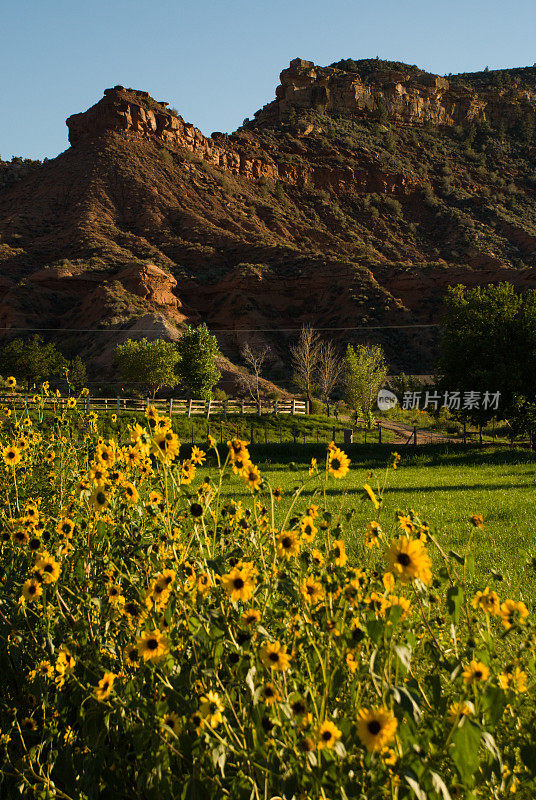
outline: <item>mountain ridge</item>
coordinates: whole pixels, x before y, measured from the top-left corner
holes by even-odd
[[[284,382],[288,369],[288,346],[301,324],[310,323],[329,332],[342,348],[347,342],[378,341],[385,347],[392,369],[427,373],[434,364],[435,329],[406,326],[437,325],[446,286],[460,282],[470,285],[509,280],[521,289],[535,285],[536,233],[536,182],[533,169],[535,153],[531,67],[516,87],[503,76],[496,93],[508,112],[503,119],[483,114],[482,89],[466,92],[466,118],[436,125],[427,114],[404,118],[411,93],[420,86],[429,99],[452,91],[452,80],[406,69],[382,84],[370,63],[322,68],[295,58],[283,75],[276,99],[234,133],[206,136],[163,103],[138,90],[114,86],[91,109],[67,118],[71,148],[0,191],[0,331],[8,338],[21,329],[46,328],[69,350],[86,354],[101,370],[109,367],[114,344],[140,328],[139,319],[167,319],[177,337],[184,326],[205,320],[218,334],[224,356],[236,362],[245,340],[272,347],[271,377]],[[363,86],[375,102],[355,109]],[[465,82],[497,81],[494,74],[478,73]],[[313,89],[321,85],[327,90],[321,105]],[[84,329],[97,328],[100,344]],[[501,106],[488,98],[489,109]]]

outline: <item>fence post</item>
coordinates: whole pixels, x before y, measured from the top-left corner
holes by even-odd
[[[244,413],[244,401],[245,400],[241,399],[241,408],[240,412],[242,416]]]
[[[108,409],[107,400],[107,398],[104,399],[105,411],[109,410]]]
[[[414,425],[414,446],[417,446],[417,427],[418,426]]]
[[[170,398],[169,405],[169,415],[171,418],[171,416],[173,412],[173,398]]]
[[[296,402],[294,398],[292,400],[292,405],[291,414],[294,415],[295,415],[296,411]]]
[[[225,420],[227,417],[227,400],[226,398],[223,402],[223,413]]]
[[[150,400],[149,397],[146,397],[146,407],[148,408],[150,404]]]
[[[120,397],[117,397],[117,410],[120,411]]]
[[[208,420],[210,415],[211,409],[211,399],[208,400],[207,415],[207,420]]]
[[[188,402],[188,411],[187,413],[189,419],[191,416],[192,401],[191,397]],[[193,434],[193,428],[192,430],[192,436]]]
[[[308,399],[306,402],[306,415],[309,415],[310,413],[310,402]]]
[[[258,412],[259,416],[262,416],[262,403],[259,397],[258,402]]]

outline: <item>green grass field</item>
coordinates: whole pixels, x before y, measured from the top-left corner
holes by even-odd
[[[464,554],[471,536],[470,551],[475,557],[474,586],[493,585],[500,594],[508,592],[529,602],[536,594],[536,574],[531,561],[536,554],[536,455],[527,451],[498,448],[479,450],[428,448],[402,451],[402,460],[398,470],[389,470],[380,517],[385,531],[398,530],[396,511],[413,509],[425,520],[442,548]],[[383,485],[386,464],[391,463],[391,448],[354,446],[346,449],[352,460],[351,470],[346,478],[338,481],[330,477],[327,484],[327,495],[343,492],[345,510],[355,509],[351,522],[345,522],[344,534],[349,546],[359,546],[369,521],[377,518],[377,513],[362,491],[368,471],[372,469]],[[320,465],[326,451],[322,446],[284,446],[251,447],[253,458],[272,487],[280,486],[285,494],[278,507],[278,517],[290,504],[293,492],[300,485],[312,456],[316,456]],[[298,512],[323,488],[323,478],[307,484],[297,505]],[[238,477],[232,475],[224,491],[237,499],[249,493]],[[474,514],[483,514],[485,530],[474,528],[468,519]],[[370,483],[376,490],[376,480]]]

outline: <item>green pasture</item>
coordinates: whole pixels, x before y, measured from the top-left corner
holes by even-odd
[[[536,572],[531,560],[536,556],[536,455],[529,451],[494,448],[468,450],[460,446],[401,449],[402,460],[398,469],[385,472],[386,465],[392,463],[391,447],[367,447],[355,445],[345,449],[352,459],[351,471],[343,480],[328,477],[326,488],[328,504],[333,513],[342,505],[345,511],[355,511],[348,522],[344,513],[340,516],[349,551],[355,548],[362,553],[363,535],[370,520],[378,519],[378,514],[362,490],[370,469],[375,473],[369,482],[375,490],[385,484],[380,519],[385,531],[399,530],[395,512],[413,509],[429,524],[434,536],[445,551],[453,550],[460,555],[472,553],[475,563],[475,573],[466,577],[477,587],[494,586],[500,596],[506,593],[529,602],[536,592]],[[283,519],[296,490],[308,476],[308,467],[311,457],[317,457],[320,468],[324,466],[325,448],[313,446],[258,446],[251,447],[252,458],[272,487],[281,487],[284,494],[277,507],[278,518]],[[309,501],[323,497],[324,477],[307,482],[296,504],[297,512],[302,513]],[[224,493],[237,499],[245,498],[249,491],[237,476],[232,475],[224,485]],[[476,528],[468,521],[473,514],[483,514],[485,530]],[[434,558],[439,567],[441,558]]]

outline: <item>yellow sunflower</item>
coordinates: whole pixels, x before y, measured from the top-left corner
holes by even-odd
[[[158,629],[151,631],[144,631],[141,635],[137,642],[139,655],[146,661],[154,661],[159,659],[165,655],[169,649],[167,638]]]
[[[403,582],[410,581],[417,578],[421,580],[424,584],[430,584],[432,580],[431,565],[431,561],[421,540],[419,539],[410,539],[406,536],[402,536],[396,540],[393,540],[391,546],[387,552],[387,559],[390,571]]]
[[[108,699],[111,693],[113,685],[116,675],[110,672],[106,672],[101,680],[99,681],[97,686],[94,691],[95,695],[97,699],[102,701]]]
[[[298,555],[300,548],[300,541],[297,532],[293,531],[282,531],[278,536],[276,541],[278,554],[282,557],[286,558],[287,560]]]
[[[246,567],[235,567],[228,573],[223,575],[221,581],[224,588],[231,601],[235,602],[239,600],[248,601],[253,595],[255,588],[255,580],[251,570]]]
[[[484,682],[488,679],[490,672],[489,668],[484,664],[473,659],[468,666],[466,666],[463,672],[463,677],[466,684],[471,685],[482,682]]]
[[[349,472],[350,460],[346,454],[338,448],[330,446],[328,458],[328,471],[336,478],[343,478]]]
[[[21,454],[20,450],[17,446],[12,445],[4,447],[2,452],[3,456],[4,463],[8,466],[14,466],[18,464],[21,460]]]
[[[287,653],[286,648],[277,641],[272,643],[266,642],[262,647],[260,653],[262,663],[268,668],[279,671],[284,671],[289,668],[290,659],[290,655]]]
[[[358,736],[363,744],[369,752],[376,752],[380,751],[394,739],[398,723],[392,712],[384,707],[369,709],[360,709],[357,715],[357,724]]]
[[[342,733],[333,722],[326,720],[319,727],[317,732],[318,744],[319,749],[332,749],[340,737],[341,739]]]
[[[203,720],[205,724],[213,728],[217,727],[223,720],[223,713],[225,708],[218,694],[213,691],[209,691],[205,696],[201,697],[199,710],[199,714]]]

